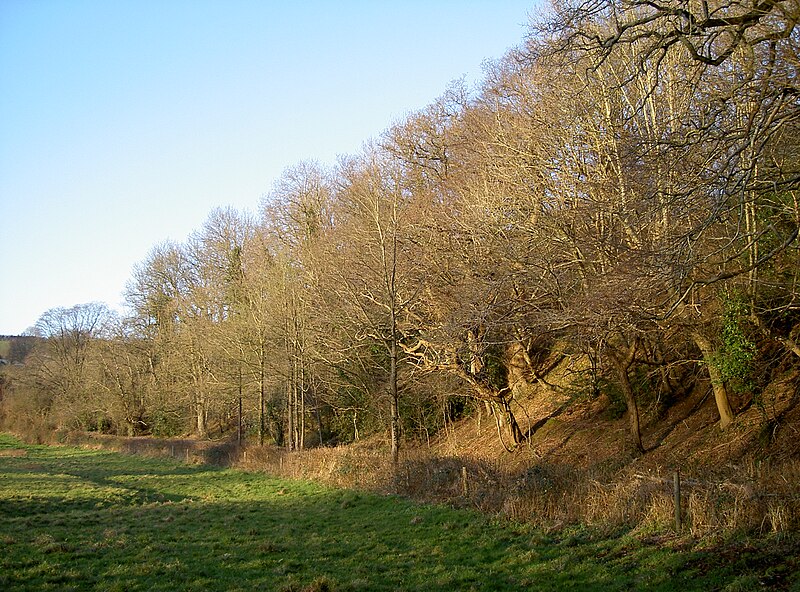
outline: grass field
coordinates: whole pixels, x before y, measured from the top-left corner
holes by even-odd
[[[675,537],[602,536],[585,529],[548,534],[522,525],[498,522],[474,513],[442,507],[418,505],[404,499],[327,488],[307,482],[277,480],[265,475],[80,448],[29,446],[0,433],[0,590],[243,590],[634,590],[735,590],[797,588],[797,543],[792,539],[761,540],[756,543],[699,548]]]

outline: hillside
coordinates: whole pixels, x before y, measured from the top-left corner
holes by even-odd
[[[724,467],[750,463],[784,461],[800,457],[800,372],[793,370],[777,377],[761,394],[758,401],[746,400],[738,407],[736,423],[725,431],[718,428],[719,419],[707,381],[701,382],[684,398],[669,406],[659,406],[657,401],[646,402],[642,409],[642,436],[646,452],[641,458],[633,455],[627,439],[627,424],[622,412],[606,394],[594,399],[573,400],[562,412],[552,416],[569,397],[550,388],[533,388],[527,396],[517,399],[517,415],[524,432],[542,423],[527,443],[512,453],[507,453],[498,437],[494,420],[484,414],[482,425],[476,415],[462,421],[437,440],[433,448],[437,453],[479,457],[484,460],[503,459],[503,465],[521,469],[533,463],[564,463],[584,469],[629,462],[650,469],[679,469],[691,472],[726,472]],[[567,385],[556,383],[563,393]]]
[[[542,523],[585,522],[619,523],[660,528],[669,527],[673,518],[672,489],[674,471],[681,471],[684,511],[694,534],[741,527],[765,531],[796,529],[800,524],[800,377],[796,369],[777,375],[756,400],[742,401],[735,423],[724,430],[719,429],[719,418],[708,381],[699,383],[686,397],[669,406],[659,406],[657,400],[642,405],[642,437],[646,452],[637,455],[629,443],[626,418],[607,395],[572,401],[559,413],[566,397],[558,392],[558,368],[549,382],[557,388],[537,387],[517,401],[522,431],[540,425],[527,442],[510,453],[504,448],[492,418],[472,416],[455,424],[433,444],[430,452],[441,460],[455,459],[467,466],[472,496],[493,510]],[[458,490],[452,477],[450,491]]]

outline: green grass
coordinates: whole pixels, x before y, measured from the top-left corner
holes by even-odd
[[[758,567],[748,567],[738,554],[719,562],[720,548],[677,550],[628,535],[605,537],[584,528],[549,535],[517,524],[498,522],[474,513],[444,507],[422,506],[400,498],[333,489],[306,482],[278,480],[265,475],[71,447],[28,446],[0,433],[0,590],[233,590],[651,590],[753,590],[778,582],[782,587],[798,581],[789,571],[798,564],[785,561],[786,548],[774,552],[785,560],[755,562]],[[771,551],[766,545],[756,550],[759,560]]]

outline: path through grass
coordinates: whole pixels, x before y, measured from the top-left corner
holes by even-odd
[[[71,447],[27,446],[8,436],[0,435],[0,590],[205,590],[337,590],[710,590],[732,585],[761,585],[764,575],[743,569],[734,560],[717,567],[703,551],[679,552],[629,536],[605,538],[580,530],[550,535],[518,525],[495,522],[477,514],[441,507],[421,506],[401,498],[335,490],[310,483],[278,480],[265,475]],[[788,584],[792,579],[784,573],[781,582]]]

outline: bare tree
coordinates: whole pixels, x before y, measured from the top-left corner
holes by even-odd
[[[92,372],[94,341],[105,335],[112,317],[108,307],[102,303],[89,303],[66,308],[57,308],[49,310],[40,317],[35,325],[35,334],[44,340],[39,355],[32,366],[36,388],[48,391],[53,400],[53,406],[64,422],[91,428],[96,418],[95,394],[92,387],[96,379]]]
[[[368,150],[362,158],[343,162],[340,169],[337,196],[336,224],[325,240],[327,263],[325,284],[330,297],[340,302],[332,312],[341,316],[338,323],[341,331],[353,337],[352,345],[369,350],[374,345],[380,347],[385,357],[385,367],[373,369],[386,373],[385,386],[388,400],[391,452],[393,463],[398,461],[401,438],[399,375],[401,362],[401,325],[418,292],[418,287],[410,282],[409,268],[413,265],[414,255],[409,242],[407,209],[408,201],[399,178],[388,160],[377,150]]]

